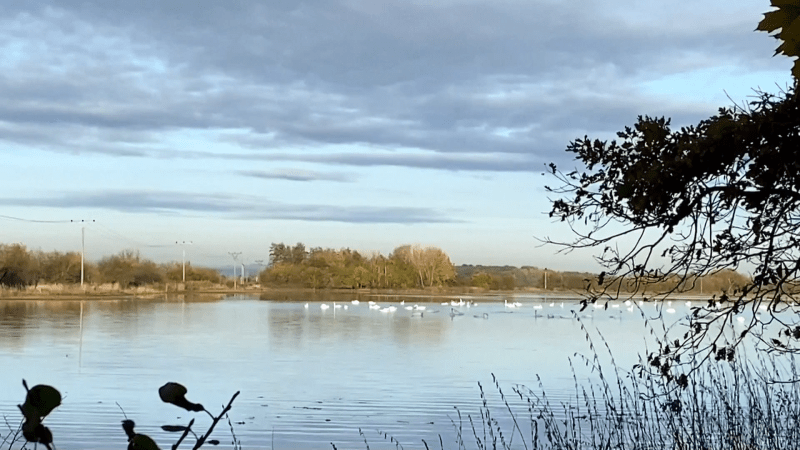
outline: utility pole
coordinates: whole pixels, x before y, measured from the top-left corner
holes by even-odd
[[[233,258],[234,262],[233,266],[233,270],[234,290],[237,287],[236,270],[238,259],[238,257],[243,253],[239,252],[228,252],[229,255]]]
[[[85,226],[82,226],[81,231],[82,239],[81,262],[81,280],[80,284],[83,289],[84,283],[84,276],[85,270],[84,272],[85,250]],[[95,222],[95,220],[86,220],[83,219],[79,220],[69,220],[73,223],[78,223]]]
[[[183,274],[182,275],[182,282],[185,283],[186,279],[186,273],[185,269],[186,255],[185,245],[192,245],[192,241],[176,241],[176,245],[181,245],[183,248],[182,269]]]

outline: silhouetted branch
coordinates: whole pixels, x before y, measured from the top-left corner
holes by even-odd
[[[232,404],[235,399],[240,393],[238,390],[232,397],[227,405],[223,409],[219,416],[215,417],[214,418],[211,425],[205,434],[200,436],[197,442],[193,448],[193,450],[199,449],[205,442],[208,437],[212,432],[216,425],[221,419],[231,408]]]

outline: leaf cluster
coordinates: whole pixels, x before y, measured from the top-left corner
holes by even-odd
[[[567,148],[585,168],[564,174],[552,163],[549,170],[563,185],[547,190],[559,196],[552,200],[551,216],[567,223],[578,236],[573,242],[554,242],[567,248],[602,248],[597,260],[606,268],[587,295],[587,304],[603,297],[619,297],[623,279],[638,292],[670,279],[672,287],[657,294],[662,296],[691,290],[702,277],[724,269],[751,268],[753,277],[694,313],[693,324],[676,345],[661,348],[661,357],[653,367],[666,374],[663,357],[668,348],[671,354],[705,352],[705,358],[721,359],[716,345],[721,327],[747,307],[755,311],[763,302],[770,309],[768,318],[753,314],[753,320],[733,345],[752,333],[769,349],[789,349],[786,341],[764,335],[763,324],[778,323],[780,328],[789,327],[779,315],[800,291],[800,168],[800,104],[792,88],[778,96],[762,92],[748,106],[721,108],[718,114],[696,124],[673,131],[669,119],[640,116],[636,124],[618,133],[619,140],[607,141],[580,139],[571,142]]]
[[[764,31],[770,33],[774,33],[773,37],[783,42],[776,49],[775,55],[781,54],[795,58],[800,57],[800,4],[795,0],[771,0],[771,5],[777,9],[764,14],[764,17],[757,27],[756,31]],[[795,60],[792,70],[792,74],[796,80],[800,79],[800,60]]]

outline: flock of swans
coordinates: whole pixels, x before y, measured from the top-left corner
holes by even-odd
[[[581,318],[593,318],[592,313],[556,314],[560,310],[565,310],[565,301],[535,301],[530,304],[524,304],[518,301],[510,301],[506,299],[503,302],[503,309],[495,313],[508,313],[532,307],[535,318],[562,319],[574,319],[576,315]],[[368,308],[383,313],[393,313],[401,309],[410,312],[412,317],[423,317],[426,312],[433,314],[440,313],[440,309],[434,309],[430,306],[416,304],[406,305],[404,300],[398,304],[382,305],[374,301],[367,301]],[[622,318],[625,312],[632,313],[643,305],[640,301],[627,300],[623,302],[592,303],[591,308],[601,310],[609,310],[608,318]],[[472,300],[459,299],[440,303],[441,306],[449,307],[448,315],[452,318],[468,315],[462,310],[479,306]],[[675,301],[664,301],[660,306],[662,312],[671,315],[677,312],[676,307],[685,306],[688,311],[694,305],[691,300]],[[346,302],[319,303],[319,308],[323,311],[330,309],[337,310],[347,310],[352,307],[358,307],[361,303],[358,299]],[[478,319],[489,319],[489,312],[482,312],[471,316]],[[572,305],[568,299],[566,308],[576,310],[580,309],[574,301]],[[739,323],[743,323],[747,319],[739,314],[735,320]],[[304,308],[309,309],[311,304],[305,303]],[[540,310],[550,307],[541,314]],[[763,304],[761,309],[767,309]],[[498,303],[489,303],[494,306]],[[615,310],[619,314],[614,314]]]
[[[544,303],[537,301],[527,305],[517,301],[510,301],[506,298],[503,302],[503,311],[508,313],[530,307],[534,310],[534,317],[561,318],[569,318],[573,316],[557,315],[553,313],[539,314],[547,305],[551,309],[565,309],[564,301]],[[417,304],[406,305],[404,300],[398,304],[382,305],[374,301],[368,301],[367,308],[384,313],[392,313],[401,309],[410,312],[412,316],[424,317],[425,312],[434,313],[440,313],[439,309],[428,309],[431,307]],[[440,303],[441,306],[449,307],[448,315],[452,318],[468,315],[461,310],[479,306],[479,304],[470,299],[466,300],[460,298]],[[361,303],[358,299],[346,302],[319,303],[319,308],[323,311],[330,309],[337,310],[347,310],[352,307],[357,307]],[[595,309],[623,308],[629,312],[633,312],[635,307],[633,301],[629,300],[620,304],[597,304],[593,305]],[[489,312],[482,312],[478,314],[472,314],[474,318],[489,319]],[[309,309],[311,304],[305,303],[304,308]],[[673,308],[668,308],[666,312],[674,312]],[[687,306],[691,306],[691,302],[687,302]],[[589,317],[587,314],[582,317]]]

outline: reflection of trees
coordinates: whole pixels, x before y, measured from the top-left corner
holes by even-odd
[[[269,311],[268,317],[270,346],[277,350],[292,351],[309,344],[330,341],[351,343],[355,345],[373,340],[390,340],[400,346],[435,344],[440,342],[450,318],[443,314],[428,313],[423,318],[411,317],[411,313],[402,309],[388,315],[377,311],[368,310],[364,304],[354,308],[336,310],[332,308],[322,313],[316,304],[307,310],[299,309],[297,305],[285,305],[275,304]]]
[[[80,301],[27,301],[5,300],[0,302],[0,342],[12,342],[22,340],[27,330],[34,328],[38,330],[42,328],[48,328],[53,330],[62,338],[79,328]]]

